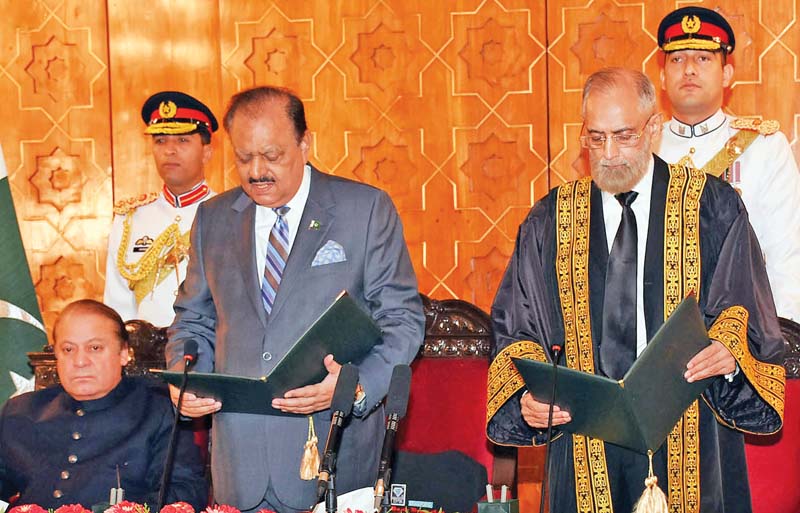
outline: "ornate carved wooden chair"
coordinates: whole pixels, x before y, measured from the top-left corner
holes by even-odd
[[[491,321],[486,313],[470,303],[460,300],[432,300],[423,295],[426,323],[424,344],[412,365],[413,375],[407,417],[401,422],[397,442],[397,450],[426,454],[457,450],[476,461],[486,469],[489,482],[497,485],[505,484],[513,487],[516,468],[516,453],[514,449],[494,446],[485,437],[487,373],[492,346]],[[460,476],[436,476],[442,487],[456,484]]]

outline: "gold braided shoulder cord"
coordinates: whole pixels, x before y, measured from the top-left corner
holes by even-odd
[[[731,166],[760,135],[768,136],[780,131],[780,123],[775,120],[764,120],[753,118],[738,118],[730,121],[730,127],[739,130],[728,139],[723,147],[702,167],[702,171],[717,177],[722,177]],[[725,176],[725,181],[730,181],[729,177]]]
[[[177,222],[171,224],[156,239],[143,255],[134,263],[126,263],[126,255],[130,239],[132,212],[124,219],[122,237],[117,254],[117,266],[122,277],[129,281],[130,285],[149,276],[160,268],[160,261],[175,244],[180,236],[180,230]]]
[[[594,365],[589,306],[588,272],[590,217],[591,179],[587,177],[578,181],[562,185],[559,189],[557,200],[557,256],[556,261],[559,293],[564,325],[566,356],[568,367],[594,374]],[[604,446],[602,441],[579,435],[573,435],[573,458],[575,481],[576,502],[579,513],[613,513]]]

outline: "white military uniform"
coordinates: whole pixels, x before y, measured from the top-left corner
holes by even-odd
[[[780,131],[768,136],[760,135],[750,144],[722,177],[740,192],[764,255],[769,279],[779,316],[800,321],[800,173],[786,138]],[[656,154],[669,163],[675,163],[695,149],[691,157],[696,167],[701,168],[718,153],[738,130],[730,126],[734,119],[719,111],[708,119],[693,126],[685,124],[673,118],[663,125],[661,145]]]
[[[188,192],[176,197],[165,186],[161,193],[155,193],[119,202],[115,207],[115,214],[108,242],[108,250],[104,302],[118,312],[124,320],[143,319],[157,326],[170,326],[174,317],[173,304],[180,284],[185,277],[189,244],[188,237],[198,205],[215,194],[203,182]],[[125,225],[130,224],[130,232],[123,253],[118,253],[125,234]],[[137,268],[136,264],[146,255],[151,260],[152,264],[142,264],[144,268]],[[164,243],[159,245],[159,236]]]

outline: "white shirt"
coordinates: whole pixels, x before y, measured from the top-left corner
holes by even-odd
[[[277,215],[272,208],[257,205],[254,224],[256,245],[255,250],[259,285],[263,280],[269,236],[274,224],[277,219]],[[290,209],[285,217],[289,230],[289,246],[286,250],[290,253],[296,236],[298,232],[304,209],[310,190],[311,171],[309,165],[305,165],[302,180],[299,188],[294,197],[286,204]]]
[[[652,156],[648,165],[648,171],[640,181],[631,189],[638,194],[631,206],[636,219],[637,235],[637,263],[636,326],[637,356],[643,351],[647,344],[647,337],[644,312],[644,300],[643,279],[651,197],[654,165]],[[613,194],[601,190],[603,206],[604,220],[608,250],[610,254],[622,215],[622,207]]]
[[[795,160],[785,136],[779,132],[769,136],[759,135],[731,167],[731,183],[740,193],[748,212],[750,222],[761,246],[777,311],[780,316],[800,321],[800,174]],[[664,124],[660,146],[656,154],[669,163],[675,163],[695,149],[692,159],[696,167],[701,168],[716,154],[737,131],[729,126],[733,118],[727,116],[720,110],[708,119],[691,127],[673,118]]]

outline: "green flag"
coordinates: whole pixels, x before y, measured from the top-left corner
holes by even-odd
[[[32,384],[32,370],[28,363],[27,351],[40,351],[47,341],[37,300],[20,233],[9,185],[4,157],[0,146],[0,403]]]

